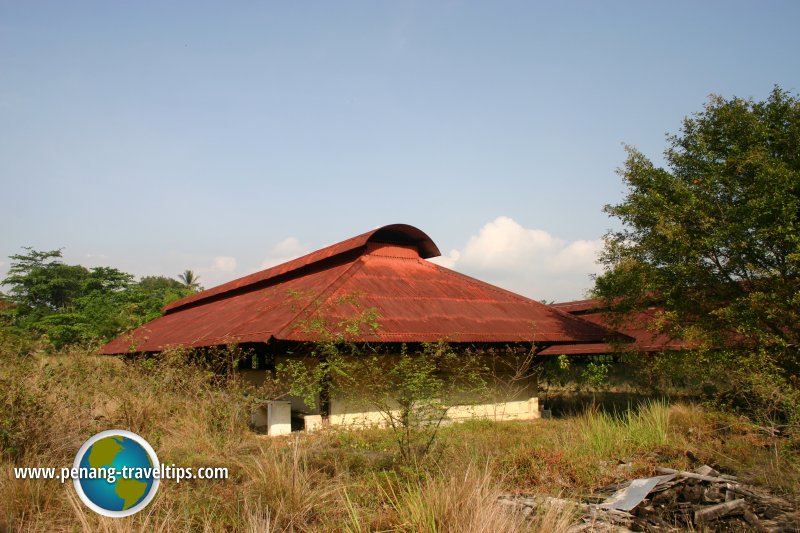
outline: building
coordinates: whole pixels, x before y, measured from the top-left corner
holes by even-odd
[[[313,311],[322,310],[333,325],[365,308],[377,308],[379,328],[358,333],[357,342],[380,343],[388,346],[441,341],[488,352],[507,349],[541,350],[549,346],[603,343],[612,335],[606,328],[557,309],[431,263],[425,259],[441,255],[436,245],[424,232],[409,225],[397,224],[376,229],[280,265],[186,297],[165,307],[164,315],[105,345],[102,353],[158,352],[173,346],[196,348],[234,343],[254,348],[268,369],[303,351],[303,347],[319,339],[302,322]],[[381,423],[378,413],[335,397],[325,400],[326,409],[309,410],[296,398],[283,402],[271,402],[253,421],[258,426],[266,426],[270,435],[290,431],[291,419],[302,418],[307,429],[325,423],[337,425]],[[540,416],[534,380],[508,397],[496,397],[489,403],[451,410],[450,418],[485,417],[497,419],[531,419]]]
[[[598,325],[622,334],[626,337],[632,338],[634,342],[616,343],[612,342],[590,343],[578,343],[570,345],[551,345],[538,353],[542,356],[555,356],[559,355],[576,356],[611,355],[623,352],[634,353],[653,353],[665,351],[690,349],[691,345],[687,341],[673,338],[665,334],[657,332],[657,323],[663,309],[655,305],[643,310],[638,310],[625,315],[610,311],[600,299],[587,299],[551,304],[552,308],[569,313]]]

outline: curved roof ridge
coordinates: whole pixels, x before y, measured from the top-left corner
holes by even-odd
[[[381,242],[416,246],[421,258],[425,259],[441,255],[439,249],[429,236],[421,230],[413,226],[405,224],[392,224],[380,227],[289,261],[188,296],[165,306],[163,311],[167,313],[230,293],[240,291],[302,268],[366,246],[370,242]]]

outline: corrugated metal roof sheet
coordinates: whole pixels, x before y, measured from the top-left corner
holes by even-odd
[[[551,304],[552,307],[569,313],[579,314],[588,311],[597,312],[602,305],[601,301],[597,299],[586,299],[584,300],[578,300]]]
[[[165,313],[203,301],[213,299],[226,294],[234,293],[249,289],[284,275],[294,273],[301,273],[304,267],[321,263],[333,257],[339,256],[345,253],[361,250],[370,242],[379,242],[409,245],[415,246],[423,259],[441,255],[439,249],[425,233],[415,227],[403,224],[395,224],[379,228],[324,248],[298,258],[192,295],[172,303],[165,307]]]
[[[290,341],[314,341],[319,337],[303,325],[311,313],[318,313],[334,326],[368,308],[377,308],[379,327],[375,332],[363,330],[355,340],[367,342],[434,342],[505,343],[528,342],[551,343],[601,342],[611,334],[607,329],[540,303],[428,262],[423,258],[438,255],[438,249],[423,232],[410,226],[394,225],[370,232],[268,270],[234,281],[172,304],[165,315],[106,345],[102,352],[159,351],[172,345],[205,346],[237,342],[267,342],[272,339]]]
[[[654,331],[654,324],[662,310],[656,307],[630,313],[621,317],[605,310],[602,300],[591,299],[551,304],[551,307],[572,313],[583,319],[607,328],[615,330],[636,340],[632,343],[621,344],[617,346],[605,343],[587,344],[579,344],[568,346],[557,346],[549,347],[541,351],[539,355],[587,355],[613,353],[620,351],[656,352],[666,350],[677,350],[690,348],[690,344],[680,339],[674,339],[668,336]]]

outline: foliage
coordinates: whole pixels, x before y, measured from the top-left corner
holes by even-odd
[[[800,486],[800,459],[797,439],[773,435],[736,416],[718,413],[697,405],[654,405],[602,420],[594,413],[530,422],[493,422],[478,420],[441,428],[439,461],[423,461],[415,471],[391,461],[393,430],[324,431],[267,440],[249,430],[250,392],[235,373],[221,382],[211,366],[188,361],[179,350],[156,358],[99,357],[76,347],[45,354],[37,343],[4,336],[0,330],[0,427],[7,432],[0,439],[0,531],[222,531],[564,531],[574,522],[565,516],[563,527],[508,515],[495,503],[500,493],[528,493],[568,497],[589,494],[597,487],[652,474],[656,466],[692,470],[685,450],[691,450],[700,460],[743,481],[795,494]],[[101,518],[76,499],[71,487],[54,480],[16,478],[13,468],[71,465],[78,449],[89,436],[111,427],[125,428],[140,434],[152,444],[162,463],[185,467],[218,466],[230,468],[230,479],[210,482],[162,482],[157,498],[143,512],[127,518]],[[234,349],[219,354],[219,364],[236,355]]]
[[[609,270],[596,279],[595,295],[605,298],[619,310],[639,309],[657,300],[665,309],[659,325],[661,330],[708,348],[739,346],[728,354],[737,357],[728,371],[757,372],[763,378],[798,390],[800,331],[800,99],[776,86],[765,102],[712,96],[702,111],[684,120],[680,134],[669,136],[664,156],[668,168],[659,168],[635,148],[627,147],[628,157],[619,172],[629,189],[621,204],[606,206],[605,211],[622,222],[623,229],[607,234],[603,260]]]
[[[611,373],[614,368],[611,357],[603,356],[575,356],[569,357],[563,354],[555,357],[539,357],[533,370],[538,379],[539,389],[545,403],[550,401],[550,391],[570,389],[572,393],[577,392],[584,388],[590,389],[593,393],[602,389],[609,385]]]
[[[746,414],[762,423],[772,426],[796,425],[800,420],[800,390],[785,377],[776,360],[765,350],[707,349],[679,352],[665,352],[643,359],[632,359],[627,363],[633,367],[636,381],[653,391],[661,393],[671,393],[676,391],[703,399],[716,408]]]
[[[203,289],[199,282],[199,277],[191,270],[186,269],[183,273],[177,276],[184,288],[188,289],[192,292],[196,292]]]
[[[488,369],[478,355],[455,350],[448,344],[441,342],[432,344],[424,344],[417,350],[412,351],[405,345],[400,346],[399,353],[363,352],[360,357],[347,358],[348,372],[335,379],[335,386],[342,396],[355,405],[365,404],[379,411],[393,431],[402,458],[407,461],[423,458],[430,452],[436,440],[439,428],[452,408],[458,405],[470,405],[484,400],[488,394]]]
[[[601,388],[607,382],[610,365],[606,363],[597,363],[590,361],[584,370],[581,377],[586,383],[586,384],[595,389]]]
[[[132,310],[141,317],[143,322],[149,321],[161,315],[163,307],[190,294],[185,288],[178,285],[172,279],[162,276],[149,276],[141,279],[136,285],[133,290],[132,303],[136,307]]]
[[[96,267],[89,269],[79,265],[67,265],[61,262],[61,250],[41,251],[25,248],[26,253],[11,256],[11,268],[2,283],[10,287],[8,299],[14,306],[0,312],[4,325],[18,331],[36,335],[46,335],[56,347],[94,340],[107,340],[160,315],[162,306],[190,293],[179,281],[159,276],[146,277],[136,283],[132,275],[110,267]]]
[[[78,297],[90,273],[85,267],[65,265],[61,260],[61,250],[37,251],[25,246],[28,253],[9,256],[12,262],[3,284],[11,287],[9,294],[10,300],[26,310],[47,309],[53,312],[67,307]]]
[[[310,350],[311,359],[291,359],[277,369],[283,381],[290,384],[289,392],[304,399],[307,405],[315,406],[323,394],[335,396],[353,406],[378,411],[392,430],[402,459],[408,462],[425,457],[431,450],[440,427],[453,406],[473,404],[486,396],[488,368],[478,354],[456,351],[446,343],[423,343],[413,349],[405,344],[392,348],[376,347],[362,341],[363,336],[378,333],[380,315],[376,308],[363,308],[358,301],[358,295],[349,295],[336,299],[331,306],[322,304],[311,294],[293,294],[297,298],[311,299],[309,309],[298,325],[316,339]],[[346,305],[353,311],[350,316],[336,320],[336,309]]]

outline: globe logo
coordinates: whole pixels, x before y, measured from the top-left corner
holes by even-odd
[[[148,442],[137,434],[123,430],[108,430],[97,434],[87,440],[80,449],[75,458],[73,469],[78,469],[80,475],[73,478],[73,484],[81,500],[94,511],[107,517],[123,517],[132,515],[147,506],[156,494],[160,482],[159,470],[160,466],[155,452]]]

